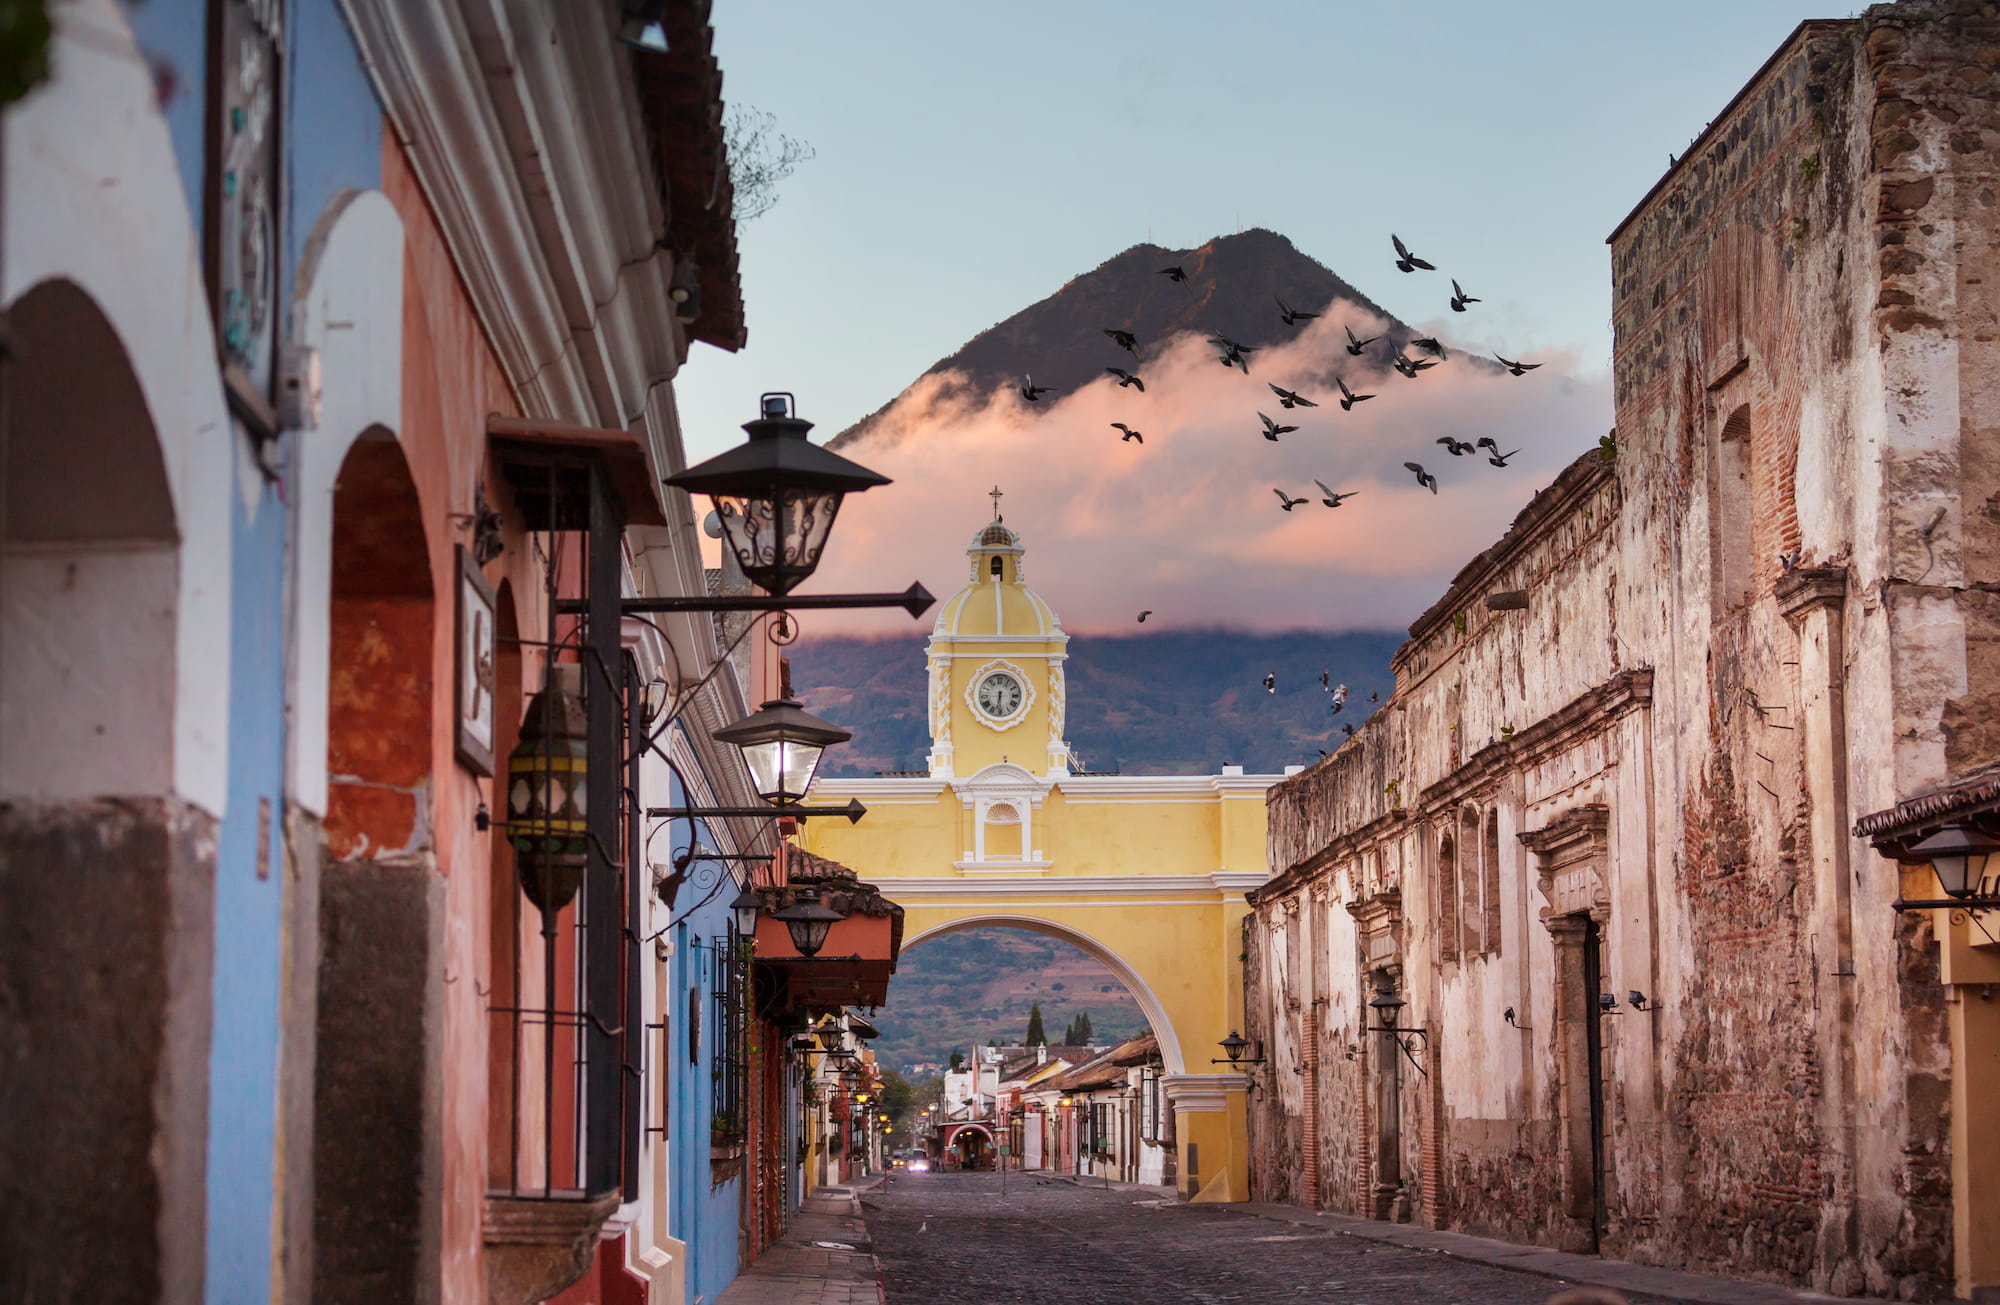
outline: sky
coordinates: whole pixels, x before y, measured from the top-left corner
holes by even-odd
[[[941,597],[962,581],[964,540],[991,510],[983,490],[1014,475],[1007,510],[1041,560],[1030,576],[1074,628],[1118,623],[1137,594],[1171,623],[1389,627],[1409,621],[1551,475],[1611,425],[1608,234],[1802,19],[1849,16],[1851,6],[1779,1],[1384,5],[1340,3],[954,3],[943,0],[718,0],[713,17],[726,101],[757,107],[816,152],[780,189],[777,205],[738,233],[750,344],[736,356],[698,344],[675,385],[691,459],[735,444],[763,389],[789,389],[825,438],[879,407],[966,340],[1139,241],[1183,249],[1248,226],[1270,227],[1412,325],[1453,328],[1457,343],[1553,360],[1543,372],[1497,391],[1467,372],[1397,414],[1460,433],[1502,395],[1497,434],[1535,434],[1524,458],[1423,518],[1412,518],[1383,435],[1337,468],[1371,492],[1320,519],[1281,518],[1265,483],[1255,515],[1231,501],[1190,516],[1183,485],[1243,459],[1201,427],[1217,378],[1164,421],[1183,433],[1170,466],[1120,506],[1120,464],[1097,441],[1067,482],[1004,411],[932,413],[938,448],[867,463],[899,480],[846,508],[812,590],[921,578]],[[1393,269],[1392,230],[1485,301],[1462,319],[1443,313],[1439,280]],[[1073,398],[1067,429],[1085,430],[1109,413],[1096,386]],[[1240,487],[1286,470],[1299,493],[1312,466],[1286,452]],[[1133,561],[1167,549],[1179,538],[1179,566],[1137,576]],[[1280,613],[1310,567],[1297,560],[1319,558],[1322,584]],[[1189,522],[1199,522],[1206,547],[1185,547]],[[1161,602],[1137,589],[1178,579]],[[854,627],[895,632],[884,614]],[[1215,430],[1241,424],[1216,409]]]

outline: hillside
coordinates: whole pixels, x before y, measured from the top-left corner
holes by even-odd
[[[1141,361],[1172,335],[1189,332],[1204,336],[1218,332],[1247,345],[1266,346],[1291,338],[1296,329],[1282,324],[1275,299],[1281,298],[1294,309],[1317,312],[1339,298],[1386,319],[1389,315],[1342,278],[1295,248],[1286,237],[1258,227],[1187,250],[1170,250],[1149,244],[1135,245],[980,334],[932,365],[923,376],[958,372],[969,395],[1018,384],[1024,372],[1055,393],[1042,401],[1048,404],[1103,376],[1103,368],[1121,356],[1102,334],[1107,327],[1130,331],[1138,337]],[[1370,356],[1385,361],[1415,333],[1392,318],[1383,339],[1369,349]],[[836,448],[866,439],[893,400],[829,441]],[[1183,267],[1189,279],[1183,285],[1159,273],[1174,264]]]
[[[929,940],[905,953],[890,987],[890,1002],[874,1018],[882,1036],[871,1044],[880,1060],[897,1071],[927,1077],[921,1066],[948,1063],[949,1054],[991,1041],[1014,1042],[1024,1037],[1031,1005],[1040,1002],[1045,1026],[1053,1041],[1078,1013],[1087,1011],[1098,1041],[1107,1045],[1145,1031],[1149,1025],[1131,996],[1108,970],[1072,945],[1013,928],[980,928]]]
[[[1253,772],[1277,773],[1287,764],[1309,764],[1341,738],[1341,723],[1359,724],[1373,709],[1371,690],[1386,696],[1393,683],[1388,660],[1402,637],[1388,632],[1259,634],[1224,630],[1174,630],[1123,636],[1079,636],[1069,645],[1067,735],[1090,770],[1174,774],[1212,773],[1223,764],[1242,764]],[[801,643],[790,652],[795,689],[810,710],[853,731],[853,741],[828,751],[825,773],[830,776],[864,776],[924,767],[929,740],[925,704],[923,639],[815,638]],[[1322,669],[1351,688],[1347,707],[1336,717],[1318,680]],[[1278,676],[1277,693],[1266,693],[1260,683],[1266,672]]]

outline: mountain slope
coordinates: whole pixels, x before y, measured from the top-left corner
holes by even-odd
[[[1386,696],[1393,684],[1388,661],[1402,636],[1390,632],[1257,634],[1222,630],[1172,630],[1125,636],[1078,636],[1069,646],[1067,735],[1090,770],[1169,774],[1213,773],[1222,764],[1243,764],[1254,773],[1276,773],[1289,764],[1309,764],[1341,738],[1341,723],[1359,724],[1372,709],[1370,690]],[[791,649],[793,684],[808,709],[854,731],[853,741],[828,751],[825,774],[849,777],[923,768],[929,744],[923,640],[817,638]],[[1317,679],[1322,670],[1351,689],[1345,710],[1334,716]],[[1267,693],[1260,684],[1265,673],[1277,675],[1277,693]]]
[[[1282,324],[1277,299],[1300,311],[1318,312],[1339,298],[1386,319],[1389,315],[1339,276],[1295,248],[1284,236],[1258,227],[1235,235],[1219,237],[1193,250],[1173,251],[1149,244],[1134,246],[980,334],[927,369],[925,376],[957,372],[968,395],[984,394],[1001,385],[1019,385],[1024,372],[1055,392],[1041,400],[1048,404],[1102,376],[1105,365],[1120,361],[1138,370],[1154,348],[1177,333],[1222,334],[1247,345],[1262,346],[1290,339],[1296,329]],[[867,438],[893,400],[829,441],[836,448]],[[1390,327],[1369,354],[1385,359],[1415,334],[1390,317]],[[1101,333],[1111,327],[1137,334],[1141,363],[1136,363]],[[1186,284],[1173,283],[1160,269],[1179,264],[1189,276]]]

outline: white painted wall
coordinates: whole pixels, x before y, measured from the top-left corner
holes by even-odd
[[[91,296],[123,342],[158,436],[182,541],[178,566],[148,572],[171,608],[171,706],[128,701],[122,709],[161,713],[171,737],[171,790],[219,816],[225,807],[230,664],[231,490],[238,465],[222,392],[194,235],[150,72],[114,0],[75,0],[55,8],[54,79],[6,113],[5,166],[0,302],[10,304],[38,283],[62,277]],[[96,575],[73,602],[127,601],[135,596],[127,579]],[[90,792],[104,792],[103,780],[72,769],[45,777],[45,796],[83,796],[54,786],[84,781]],[[16,600],[7,600],[8,644],[14,645]],[[160,620],[142,613],[138,624],[159,634]],[[23,571],[23,596],[43,583]],[[104,649],[115,662],[129,650]]]
[[[300,805],[320,815],[326,811],[331,562],[334,484],[353,440],[372,427],[395,433],[400,424],[404,231],[393,205],[380,192],[349,191],[339,195],[319,218],[305,248],[292,307],[294,338],[319,351],[322,403],[318,428],[300,433],[294,522],[293,639],[287,698],[291,718],[287,760],[289,787]]]

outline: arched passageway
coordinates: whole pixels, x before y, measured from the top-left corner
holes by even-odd
[[[321,1292],[348,1293],[365,1284],[374,1300],[412,1300],[437,1276],[438,1230],[423,1212],[437,1207],[442,1172],[438,1118],[441,1078],[438,1030],[442,999],[443,883],[435,873],[430,825],[435,627],[431,574],[419,498],[399,443],[379,427],[354,441],[334,490],[325,859],[321,877],[319,981],[314,1116],[314,1276]]]
[[[1161,1046],[1162,1058],[1171,1072],[1184,1072],[1179,1041],[1159,999],[1136,969],[1111,948],[1079,930],[1048,919],[1024,915],[995,915],[971,915],[912,932],[903,943],[905,953],[928,940],[985,927],[1012,928],[1062,941],[1079,949],[1109,970],[1135,1000]]]
[[[75,1248],[89,1243],[88,1296],[104,1302],[189,1299],[201,1275],[216,819],[174,791],[181,533],[157,429],[121,338],[95,301],[73,282],[52,279],[24,293],[5,312],[11,354],[0,366],[0,629],[0,914],[10,937],[0,959],[0,1248],[0,1297],[11,1300],[69,1299],[78,1289]]]

